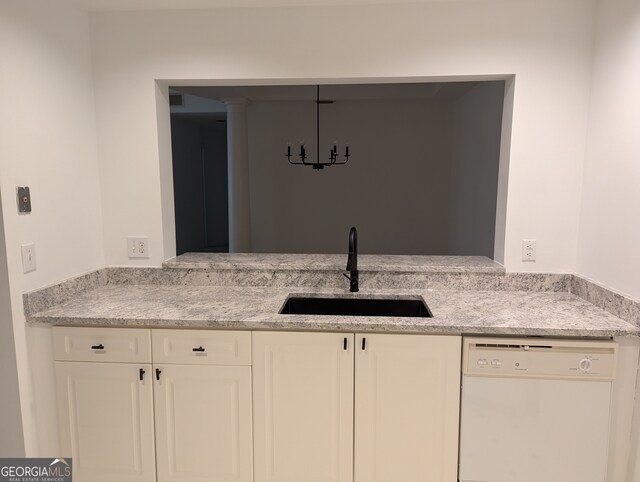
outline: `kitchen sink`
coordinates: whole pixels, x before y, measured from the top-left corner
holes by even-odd
[[[412,317],[434,317],[426,304],[422,299],[408,298],[393,299],[389,298],[340,298],[318,297],[308,297],[290,296],[280,311],[280,314],[317,315],[352,316]]]

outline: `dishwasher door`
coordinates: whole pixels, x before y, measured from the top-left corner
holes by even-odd
[[[617,347],[614,342],[576,342],[576,346],[557,345],[551,340],[509,340],[505,347],[478,337],[471,345],[465,339],[461,406],[459,482],[604,482],[607,472],[611,391]]]

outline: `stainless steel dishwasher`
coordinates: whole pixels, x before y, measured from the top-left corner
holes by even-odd
[[[573,340],[534,338],[466,338],[463,342],[463,373],[461,406],[459,482],[604,482],[607,470],[611,393],[616,368],[617,344],[609,340]]]

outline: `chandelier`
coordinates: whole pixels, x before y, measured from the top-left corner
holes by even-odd
[[[330,150],[328,160],[321,162],[320,159],[320,104],[330,104],[334,102],[330,100],[320,100],[320,85],[317,85],[316,94],[316,142],[317,150],[315,162],[307,161],[307,155],[304,143],[300,143],[299,161],[292,161],[291,145],[287,145],[287,152],[286,156],[290,164],[295,165],[300,165],[311,166],[315,170],[322,170],[325,166],[342,165],[347,163],[350,156],[349,145],[347,144],[345,148],[345,153],[342,160],[338,162],[339,155],[337,151],[337,146],[335,143]]]

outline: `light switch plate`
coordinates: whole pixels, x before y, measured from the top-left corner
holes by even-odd
[[[23,272],[26,273],[32,272],[36,270],[36,259],[35,244],[33,243],[21,245],[22,260],[23,268]]]
[[[149,258],[149,237],[128,237],[127,240],[128,258]]]

